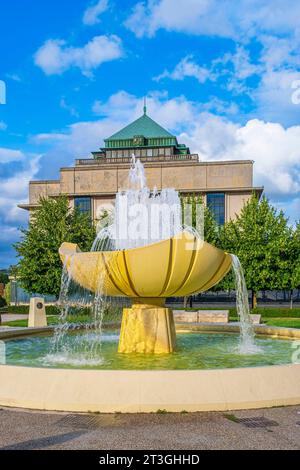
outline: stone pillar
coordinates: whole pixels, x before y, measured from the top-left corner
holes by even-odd
[[[171,309],[164,307],[164,299],[139,299],[130,309],[126,308],[123,310],[123,314],[118,353],[133,353],[160,354],[171,353],[175,350],[176,342],[176,334],[173,313]],[[148,303],[141,303],[145,301]]]
[[[0,343],[0,365],[5,365],[6,363],[6,342],[1,340]]]
[[[37,328],[46,327],[47,325],[47,321],[45,307],[45,303],[43,298],[39,298],[35,297],[30,299],[30,306],[28,323],[28,327],[33,327]]]

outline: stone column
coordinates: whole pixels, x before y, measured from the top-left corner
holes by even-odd
[[[46,327],[47,325],[47,321],[45,307],[45,303],[43,298],[42,298],[35,297],[30,299],[30,306],[28,323],[28,327],[33,327],[37,328]]]
[[[135,299],[132,308],[124,308],[123,314],[118,353],[125,353],[163,354],[171,353],[175,350],[176,342],[176,335],[172,309],[164,307],[165,299]]]

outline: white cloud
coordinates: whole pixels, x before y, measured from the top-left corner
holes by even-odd
[[[16,227],[8,226],[10,225],[6,225],[1,227],[0,236],[0,242],[5,243],[10,243],[18,238],[19,233]]]
[[[83,22],[85,25],[89,25],[89,26],[97,24],[100,22],[100,18],[101,14],[105,12],[108,8],[108,0],[98,0],[97,2],[87,8],[83,16]]]
[[[0,149],[0,184],[1,191],[0,196],[0,266],[9,266],[14,260],[15,254],[11,245],[18,240],[20,235],[19,226],[27,224],[28,218],[28,212],[18,208],[18,204],[28,202],[28,189],[29,181],[36,177],[39,167],[40,156],[36,154],[24,154],[23,152],[10,149]],[[8,171],[6,166],[1,168],[5,164],[10,166]],[[14,162],[18,162],[14,169]]]
[[[18,164],[16,171],[9,176],[0,178],[0,185],[1,189],[0,200],[0,224],[1,226],[0,241],[3,245],[15,242],[18,238],[18,226],[27,222],[28,218],[28,212],[18,208],[18,204],[28,202],[28,187],[29,181],[38,175],[40,156],[35,154],[26,154],[13,150],[5,149],[7,155],[12,155],[12,159],[0,160],[0,169],[2,164],[17,161],[21,161],[21,168]],[[12,256],[12,252],[8,250],[7,256]],[[7,261],[4,255],[2,262]],[[4,250],[0,248],[0,252]]]
[[[7,125],[4,121],[0,121],[0,131],[5,131],[7,129]]]
[[[297,222],[300,221],[300,197],[296,196],[295,198],[292,198],[288,200],[289,201],[283,200],[271,199],[272,204],[274,204],[279,210],[283,210],[285,214],[289,219],[290,224],[293,225]]]
[[[36,53],[34,57],[35,63],[38,66],[48,75],[61,74],[73,67],[79,68],[83,74],[90,75],[94,69],[98,68],[102,63],[118,59],[123,55],[121,40],[116,35],[106,36],[95,36],[92,40],[82,47],[76,47],[68,46],[65,41],[58,39],[51,39],[45,42]]]
[[[300,105],[293,104],[292,97],[295,90],[292,88],[293,82],[300,79],[300,72],[289,68],[285,68],[277,70],[269,69],[263,75],[260,83],[257,89],[253,91],[253,98],[256,104],[256,114],[267,120],[282,121],[289,125],[299,121]]]
[[[215,113],[219,115],[228,115],[226,116],[234,115],[238,115],[239,111],[239,107],[236,103],[232,101],[228,102],[220,99],[214,96],[210,97],[210,98],[208,102],[202,104],[201,107],[203,111],[207,111]]]
[[[201,113],[189,133],[182,134],[181,138],[200,154],[202,160],[254,160],[255,184],[265,186],[268,195],[275,196],[296,194],[300,192],[300,126],[291,127],[286,129],[278,123],[269,123],[256,119],[248,121],[244,126],[233,123],[226,119],[206,113]]]
[[[75,117],[79,117],[79,114],[77,110],[72,105],[68,104],[65,97],[62,97],[60,101],[60,107],[65,110],[69,112],[71,116]]]
[[[202,84],[209,80],[215,81],[216,77],[215,74],[205,66],[201,66],[196,63],[191,55],[188,55],[181,60],[176,66],[172,72],[166,70],[160,75],[154,78],[155,81],[159,81],[165,78],[169,78],[173,80],[182,80],[187,77],[191,77],[195,78],[198,82]]]
[[[137,2],[125,25],[139,37],[146,36],[154,36],[157,31],[162,29],[192,34],[236,38],[250,37],[260,33],[271,33],[286,34],[299,29],[300,3],[293,0],[273,0],[270,6],[270,0],[240,0],[237,7],[236,3],[231,0],[149,0],[145,2]]]
[[[209,66],[197,64],[192,55],[185,56],[175,67],[170,73],[167,69],[161,74],[153,79],[159,81],[165,78],[176,80],[182,80],[188,77],[194,77],[201,85],[209,80],[214,82],[221,78],[226,85],[227,89],[236,93],[243,93],[248,90],[245,82],[250,76],[257,75],[263,71],[263,67],[259,64],[255,64],[251,60],[249,51],[240,45],[237,45],[234,53],[229,52],[211,61]]]
[[[25,157],[24,153],[18,150],[16,150],[5,148],[1,148],[0,146],[0,164],[14,162],[21,161],[25,159]]]
[[[262,52],[260,58],[261,62],[264,63],[267,69],[281,67],[285,66],[294,67],[299,67],[300,63],[299,52],[298,54],[300,43],[300,29],[298,33],[296,30],[293,34],[283,37],[277,37],[273,35],[261,35],[259,39],[263,47]]]
[[[238,45],[234,54],[226,54],[223,59],[223,63],[226,65],[228,63],[233,63],[234,73],[237,79],[244,80],[255,74],[257,74],[261,71],[261,67],[251,62],[249,51],[243,47]]]
[[[148,0],[137,2],[125,25],[139,37],[147,36],[152,37],[160,30],[196,35],[230,38],[235,41],[236,51],[226,53],[209,64],[203,65],[189,56],[184,58],[173,69],[163,71],[155,80],[167,79],[182,80],[186,77],[193,77],[203,84],[207,79],[217,81],[231,93],[244,95],[253,100],[253,107],[257,116],[265,120],[274,120],[289,125],[299,122],[299,108],[291,103],[291,82],[298,79],[300,72],[300,60],[299,56],[300,36],[299,18],[300,14],[300,2],[291,0],[239,0],[238,9],[232,0]]]
[[[19,75],[15,73],[11,73],[13,74],[6,74],[6,76],[7,78],[12,80],[16,82],[21,82],[21,79]]]
[[[150,0],[146,3],[140,2],[136,4],[131,15],[124,24],[139,37],[146,36],[154,36],[158,29],[165,29],[169,31],[185,32],[195,34],[210,34],[229,37],[233,36],[234,32],[227,18],[224,10],[216,0]]]
[[[188,101],[185,97],[181,96],[169,99],[167,92],[150,92],[147,97],[147,107],[152,117],[162,125],[172,129],[178,128],[193,119],[193,112],[194,110],[192,102]],[[120,91],[109,98],[106,103],[98,102],[94,103],[93,109],[113,122],[120,121],[125,125],[132,120],[141,116],[143,109],[143,98],[139,98],[124,91]]]

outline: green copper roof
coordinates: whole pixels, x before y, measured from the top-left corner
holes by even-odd
[[[152,119],[144,112],[144,115],[107,139],[105,141],[116,140],[120,140],[131,139],[136,136],[143,136],[146,138],[162,138],[160,137],[176,138]]]

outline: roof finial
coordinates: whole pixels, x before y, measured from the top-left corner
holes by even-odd
[[[148,114],[147,113],[147,99],[145,95],[144,100],[144,109],[143,107],[144,115]]]

